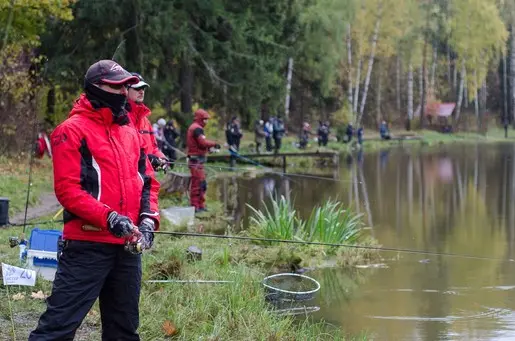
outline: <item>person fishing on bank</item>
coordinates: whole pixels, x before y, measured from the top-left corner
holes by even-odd
[[[177,145],[176,140],[180,135],[174,125],[174,121],[170,119],[166,124],[163,130],[164,142],[163,151],[166,156],[170,162],[170,168],[173,169],[174,163],[177,158],[176,153]]]
[[[162,151],[158,147],[158,146],[151,123],[148,118],[151,114],[151,110],[143,103],[146,89],[150,87],[148,83],[146,83],[141,75],[133,72],[132,75],[138,78],[139,82],[133,85],[130,85],[128,89],[127,102],[128,115],[132,127],[136,129],[144,142],[144,150],[151,162],[152,166],[155,171],[162,169],[166,169],[168,166],[168,160]]]
[[[330,132],[329,128],[329,124],[330,123],[326,122],[319,121],[319,127],[317,132],[318,134],[318,141],[319,147],[322,146],[327,146],[328,141]]]
[[[149,160],[143,151],[144,145],[138,132],[130,126],[126,108],[127,86],[141,81],[112,60],[101,60],[90,66],[86,73],[84,81],[84,92],[75,103],[67,119],[56,128],[50,136],[53,154],[54,186],[56,197],[64,209],[63,245],[60,255],[51,294],[47,300],[47,309],[40,317],[36,329],[31,332],[28,341],[61,340],[73,340],[77,329],[95,302],[99,297],[102,326],[102,340],[140,340],[137,330],[139,325],[139,302],[142,270],[141,263],[141,252],[130,246],[137,241],[143,249],[150,249],[153,244],[153,232],[159,229],[158,191],[159,187]]]
[[[302,149],[306,149],[306,148],[308,145],[309,141],[309,137],[311,133],[311,127],[308,122],[304,122],[301,130],[299,136],[299,148]]]
[[[266,146],[266,150],[267,152],[271,152],[273,149],[272,141],[273,135],[273,121],[272,123],[273,118],[269,118],[265,121],[264,125],[265,139]]]
[[[238,153],[241,140],[242,136],[243,136],[238,118],[234,116],[228,124],[226,130],[226,135],[227,143],[229,146],[231,152],[230,161],[230,166],[232,169],[235,165],[237,156],[236,153]]]
[[[260,148],[266,135],[265,131],[264,130],[264,124],[263,120],[256,120],[254,130],[255,135],[256,151],[257,154],[260,154]]]
[[[275,147],[275,153],[277,154],[279,151],[281,147],[282,139],[285,133],[285,129],[283,121],[279,118],[275,118],[273,121],[273,136]]]
[[[210,116],[206,110],[198,109],[194,114],[194,121],[187,130],[186,138],[188,161],[188,165],[191,174],[190,195],[190,204],[195,207],[195,212],[198,213],[207,211],[205,204],[205,194],[207,190],[207,183],[203,165],[206,161],[206,156],[211,148],[219,149],[222,147],[217,142],[208,140],[204,134],[204,129]]]

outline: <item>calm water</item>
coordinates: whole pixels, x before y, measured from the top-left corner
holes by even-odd
[[[333,180],[308,179],[295,176],[284,177],[274,176],[256,179],[222,179],[209,190],[216,192],[227,213],[232,215],[240,228],[248,226],[249,205],[262,208],[262,201],[271,193],[283,194],[293,200],[295,209],[305,217],[314,206],[329,198],[338,198],[363,213],[373,235],[384,246],[467,254],[504,259],[515,258],[515,145],[503,144],[492,146],[453,146],[427,152],[416,152],[405,149],[362,155],[353,159],[342,160],[338,171],[327,170],[327,176]],[[383,252],[387,268],[360,269],[355,271],[323,270],[308,273],[322,283],[322,290],[315,300],[309,304],[321,307],[313,316],[343,327],[347,332],[355,334],[365,329],[376,340],[515,340],[515,263],[496,260],[480,260],[390,252]]]

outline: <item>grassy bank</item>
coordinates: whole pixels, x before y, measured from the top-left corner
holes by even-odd
[[[377,255],[370,251],[346,248],[330,249],[322,247],[291,245],[261,245],[240,241],[197,238],[175,238],[161,235],[156,238],[155,248],[144,255],[144,281],[152,279],[196,280],[229,280],[231,284],[197,284],[171,283],[161,284],[143,283],[141,298],[141,322],[140,331],[143,340],[162,340],[169,336],[179,340],[340,340],[348,338],[339,328],[301,318],[278,316],[264,300],[264,292],[260,282],[266,275],[279,271],[290,271],[302,268],[329,266],[347,266],[372,261]],[[0,340],[11,340],[10,329],[12,317],[14,319],[17,338],[25,340],[45,308],[44,299],[31,296],[40,291],[44,296],[50,293],[51,283],[38,278],[36,287],[11,287],[9,296],[5,287],[0,287]],[[207,201],[210,212],[197,216],[195,226],[189,228],[199,232],[230,233],[230,220],[224,216],[221,204],[211,199]],[[5,263],[18,265],[18,248],[9,248],[8,236],[20,236],[20,227],[0,229],[0,259]],[[52,190],[51,163],[44,160],[35,169],[33,183],[33,196]],[[100,317],[97,303],[90,312],[77,335],[76,340],[92,340],[100,338]],[[14,207],[24,207],[24,195],[16,195],[17,191],[26,193],[22,182],[28,178],[19,177],[17,186],[6,187]],[[167,196],[160,199],[161,208],[173,205],[184,206],[188,205],[186,197]],[[203,250],[202,260],[189,263],[186,253],[187,246],[195,245]],[[172,226],[163,219],[162,230],[170,230]],[[55,212],[36,220],[47,221]],[[62,229],[60,225],[48,225],[44,228]],[[8,296],[13,304],[13,314],[10,313]],[[374,244],[373,240],[364,240],[363,244]],[[30,236],[30,228],[26,234]]]
[[[272,262],[286,262],[291,255],[300,255],[307,260],[311,252],[318,255],[320,250],[280,246],[266,248],[238,241],[183,238],[160,236],[156,238],[155,248],[143,256],[143,281],[141,297],[141,319],[140,332],[143,340],[161,340],[172,335],[178,340],[342,340],[353,338],[346,337],[340,329],[320,322],[314,323],[303,318],[297,319],[276,315],[264,299],[264,292],[260,282],[269,273]],[[36,287],[10,287],[10,295],[13,305],[13,316],[18,339],[25,339],[35,326],[40,314],[45,310],[45,301],[40,298],[31,298],[32,294],[40,291],[47,296],[50,292],[52,283],[38,279]],[[99,339],[100,319],[98,304],[88,314],[75,340],[90,340]],[[0,251],[2,262],[17,265],[18,248],[10,249],[7,242],[9,236],[19,234],[19,229],[11,228],[0,230]],[[9,303],[6,288],[0,287],[0,327],[3,332],[0,340],[11,340]],[[227,284],[215,284],[175,283],[157,284],[144,282],[152,279],[195,280],[216,280],[233,281]],[[186,250],[191,244],[199,247],[203,252],[201,261],[188,262]],[[283,259],[273,256],[283,254]]]
[[[11,216],[23,210],[25,205],[28,185],[29,173],[29,160],[28,156],[16,158],[8,158],[0,157],[0,196],[10,198],[9,209],[9,215]],[[31,190],[29,198],[29,205],[34,205],[39,203],[40,194],[53,191],[53,185],[52,162],[46,156],[43,160],[35,159],[33,165],[33,169]]]
[[[363,146],[365,151],[371,151],[388,148],[396,147],[401,145],[418,146],[437,146],[441,144],[458,143],[480,143],[511,142],[515,142],[515,131],[510,129],[508,133],[508,138],[504,138],[504,130],[496,127],[492,127],[484,134],[473,132],[458,132],[450,134],[445,134],[430,130],[416,130],[409,132],[402,130],[395,130],[391,131],[392,136],[413,135],[417,136],[417,139],[405,140],[395,140],[385,141],[381,140],[378,132],[369,130],[365,130]],[[348,152],[352,150],[349,144],[333,141],[329,142],[326,147],[319,147],[317,142],[311,139],[306,149],[301,151],[309,152],[320,151],[329,151]],[[298,142],[298,137],[294,134],[290,134],[285,136],[282,142],[281,152],[302,152],[296,147],[295,143]],[[254,153],[254,134],[251,132],[245,132],[240,151],[242,153]],[[228,153],[225,149],[222,153]],[[312,138],[316,137],[313,134]]]

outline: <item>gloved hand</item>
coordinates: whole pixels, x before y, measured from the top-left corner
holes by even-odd
[[[214,148],[217,149],[221,149],[221,145],[219,144],[215,144]]]
[[[155,227],[155,221],[150,218],[144,218],[140,223],[138,227],[139,232],[141,233],[141,237],[140,241],[142,244],[142,248],[147,250],[151,248],[153,245],[154,236],[153,232]]]
[[[168,166],[169,161],[168,160],[167,158],[160,158],[157,156],[153,154],[148,154],[148,157],[152,166],[155,172],[156,171],[163,169],[165,172],[166,174],[166,169]]]
[[[159,160],[159,156],[158,158],[157,156],[152,154],[148,154],[148,157],[152,166],[154,170],[157,170],[157,167],[158,169],[161,163]]]
[[[128,217],[121,215],[114,211],[111,211],[108,216],[108,228],[111,233],[118,238],[130,236],[133,231],[133,223]]]

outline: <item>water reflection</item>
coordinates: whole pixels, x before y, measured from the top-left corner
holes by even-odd
[[[295,209],[306,218],[314,205],[322,203],[329,198],[337,198],[363,214],[374,236],[385,246],[467,254],[505,259],[514,258],[515,228],[515,145],[502,144],[494,146],[446,146],[437,151],[422,153],[408,149],[402,149],[343,158],[338,175],[328,174],[332,181],[292,176],[274,176],[257,179],[225,179],[218,182],[218,194],[227,212],[235,217],[236,224],[241,228],[247,228],[249,210],[246,204],[261,208],[269,195],[291,195]],[[322,283],[322,291],[318,299],[321,310],[313,315],[344,327],[346,331],[353,333],[367,330],[381,340],[515,340],[515,263],[420,255],[387,253],[383,253],[389,269],[362,269],[359,273],[365,273],[359,281],[355,275],[333,270],[313,273]],[[345,283],[339,289],[335,283]]]

